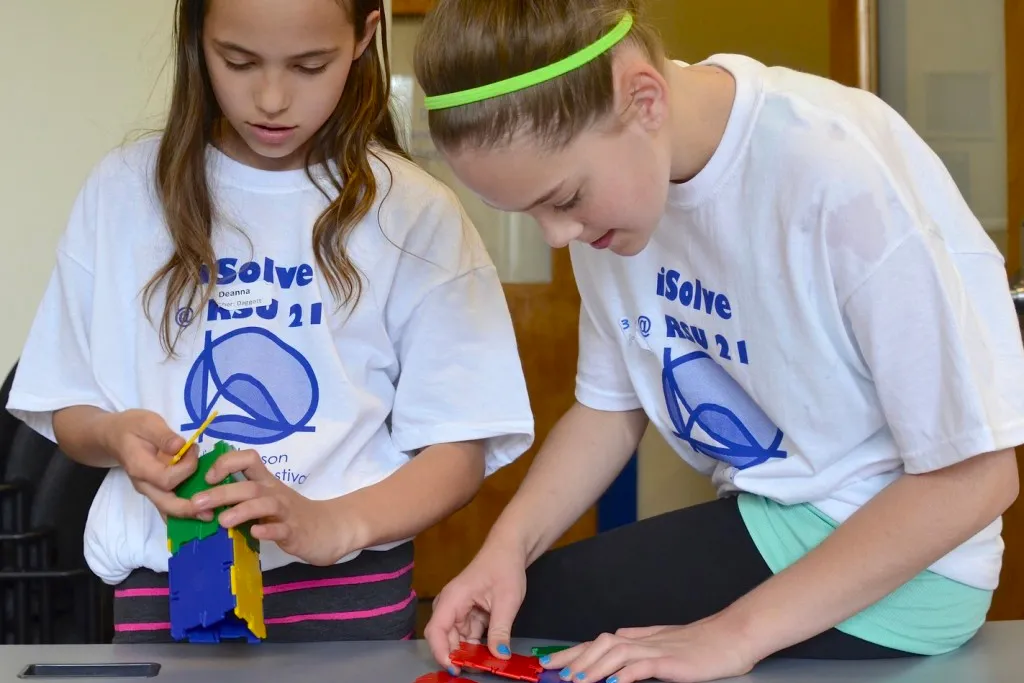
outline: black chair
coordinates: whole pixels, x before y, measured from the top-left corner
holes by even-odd
[[[84,560],[83,541],[85,524],[92,501],[107,471],[88,467],[71,460],[53,443],[13,417],[6,409],[15,366],[0,390],[0,468],[3,474],[0,484],[0,643],[19,644],[92,643],[110,642],[112,634],[112,589],[101,582],[90,572]]]
[[[0,408],[5,408],[0,411],[0,471],[5,466],[10,445],[13,439],[14,434],[21,422],[5,409],[11,390],[17,368],[16,362],[0,387]]]

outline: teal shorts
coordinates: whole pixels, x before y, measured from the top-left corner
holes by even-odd
[[[836,626],[840,631],[878,645],[914,654],[927,655],[942,654],[956,649],[971,639],[984,623],[992,601],[992,591],[975,588],[926,570],[881,600]],[[819,544],[837,527],[837,523],[809,504],[785,506],[757,495],[741,494],[738,501],[740,513],[755,545],[773,573],[777,573],[794,563]]]

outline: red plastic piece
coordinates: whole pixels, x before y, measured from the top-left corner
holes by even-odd
[[[507,678],[533,683],[537,683],[544,668],[540,665],[538,658],[513,653],[508,659],[501,659],[492,655],[485,644],[473,644],[462,642],[459,649],[450,654],[450,661],[457,666],[481,671]]]
[[[453,676],[446,671],[443,670],[423,675],[417,678],[414,683],[474,683],[467,679]]]

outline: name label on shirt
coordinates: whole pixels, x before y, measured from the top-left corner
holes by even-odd
[[[259,281],[251,283],[236,283],[218,288],[215,293],[213,299],[220,307],[230,310],[236,310],[269,305],[272,299],[272,289],[269,283]]]

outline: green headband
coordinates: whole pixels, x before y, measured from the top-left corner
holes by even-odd
[[[629,33],[633,24],[633,17],[628,12],[617,25],[607,34],[582,50],[553,64],[513,77],[490,84],[454,93],[426,97],[424,103],[426,110],[432,110],[456,107],[500,96],[528,88],[553,79],[583,66],[611,49]]]

